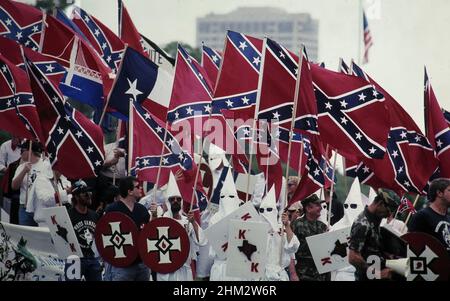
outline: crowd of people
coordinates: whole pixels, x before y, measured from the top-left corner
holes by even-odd
[[[15,137],[0,147],[0,167],[3,174],[2,186],[3,196],[11,201],[10,222],[21,225],[46,227],[41,209],[61,205],[66,207],[83,254],[81,261],[81,275],[85,281],[190,281],[194,280],[229,281],[259,280],[278,281],[294,281],[367,280],[368,256],[375,255],[381,258],[380,279],[395,279],[391,269],[385,266],[389,255],[384,253],[380,227],[387,224],[402,230],[427,233],[438,239],[450,254],[450,218],[448,211],[450,204],[450,179],[436,179],[429,185],[428,206],[414,215],[407,227],[394,216],[398,205],[389,194],[380,190],[372,195],[365,206],[350,194],[342,204],[331,191],[325,189],[323,199],[314,194],[285,208],[282,204],[288,204],[276,199],[274,189],[260,193],[261,186],[257,183],[250,200],[268,226],[267,261],[264,276],[258,279],[245,279],[227,276],[227,261],[217,255],[204,235],[204,230],[218,222],[243,204],[238,195],[230,167],[224,152],[215,148],[210,151],[209,161],[213,179],[213,190],[218,186],[223,170],[227,167],[225,180],[221,182],[217,207],[211,204],[202,212],[201,223],[197,222],[192,211],[184,212],[182,196],[172,173],[166,186],[146,194],[137,178],[125,174],[125,151],[116,144],[107,145],[106,159],[101,173],[97,179],[77,179],[72,182],[53,169],[44,155],[44,148],[39,142],[22,141]],[[165,274],[157,273],[150,270],[139,257],[128,267],[117,267],[98,257],[93,241],[96,224],[100,217],[111,212],[119,212],[130,217],[139,229],[152,220],[159,217],[173,218],[185,228],[190,242],[190,253],[185,263],[176,272]],[[343,228],[351,227],[348,248],[349,267],[328,273],[319,273],[307,242],[307,237]],[[288,201],[300,181],[298,177],[289,177],[286,182]],[[330,219],[326,216],[331,202]]]

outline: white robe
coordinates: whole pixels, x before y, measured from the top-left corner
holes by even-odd
[[[280,263],[280,259],[281,237],[280,233],[276,232],[269,233],[267,244],[267,261],[265,273],[263,281],[289,281],[289,277],[285,269],[290,265],[291,256],[295,254],[300,246],[300,243],[295,233],[292,237],[290,242],[287,241],[287,235],[288,234],[284,233],[284,239],[282,255],[281,260],[281,266]]]
[[[196,253],[199,246],[206,245],[207,241],[200,226],[198,229],[198,234],[199,238],[198,240],[193,227],[189,222],[187,218],[182,215],[180,220],[175,220],[178,222],[185,228],[189,227],[188,228],[188,235],[190,242],[190,253],[184,265],[174,272],[166,274],[157,273],[157,281],[193,281],[193,278],[191,266],[191,261],[196,259]],[[167,217],[166,213],[163,215]]]

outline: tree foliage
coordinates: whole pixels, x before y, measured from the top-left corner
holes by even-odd
[[[201,61],[201,52],[200,48],[195,48],[189,45],[190,44],[181,43],[182,47],[186,49],[187,52],[199,62]],[[175,58],[177,53],[177,48],[178,42],[174,41],[169,43],[163,49],[171,56]]]

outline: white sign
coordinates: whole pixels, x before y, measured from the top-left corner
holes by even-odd
[[[318,271],[321,274],[337,270],[349,266],[348,257],[348,241],[350,234],[351,227],[347,227],[334,231],[312,236],[306,238],[307,243]]]
[[[0,222],[0,281],[64,281],[64,271],[65,261],[58,258],[48,228],[38,227],[32,227],[15,225],[3,222]]]
[[[210,226],[204,231],[205,235],[219,258],[223,260],[227,259],[228,241],[229,227],[231,219],[236,219],[244,221],[262,221],[261,215],[259,215],[251,202],[247,202],[215,224]]]
[[[59,206],[57,207],[47,208],[43,209],[43,213],[46,222],[51,234],[52,239],[56,249],[57,253],[61,259],[65,260],[72,255],[76,255],[81,258],[83,255],[81,249],[65,206]]]
[[[226,275],[230,277],[237,277],[250,280],[262,278],[264,276],[267,257],[268,226],[267,222],[245,222],[241,220],[230,220],[229,239],[229,246],[226,270]]]

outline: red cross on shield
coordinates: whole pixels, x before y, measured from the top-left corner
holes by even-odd
[[[182,225],[172,218],[161,217],[153,220],[144,227],[140,234],[138,243],[140,256],[145,264],[153,271],[163,274],[171,273],[179,269],[186,261],[188,257],[190,249],[190,242],[186,231]]]
[[[97,223],[95,233],[95,242],[99,253],[104,260],[114,266],[119,267],[126,267],[132,264],[136,259],[138,255],[137,242],[138,236],[139,234],[138,229],[133,220],[125,214],[117,212],[109,212],[102,217]]]

